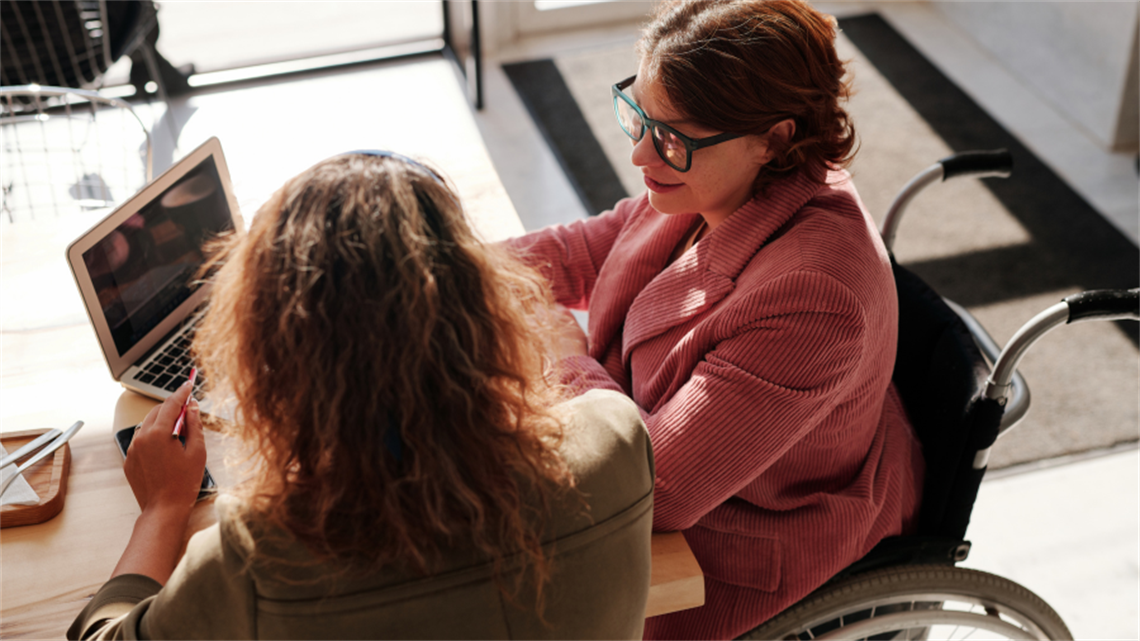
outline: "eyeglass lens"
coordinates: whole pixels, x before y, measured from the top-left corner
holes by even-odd
[[[620,125],[627,135],[636,141],[640,140],[644,132],[644,124],[638,112],[626,101],[615,96],[614,98],[616,111]]]
[[[658,152],[665,161],[673,167],[680,170],[686,169],[688,151],[682,142],[673,134],[658,127],[653,127],[653,133],[655,146]]]
[[[661,158],[676,169],[684,171],[687,164],[687,150],[683,142],[671,133],[657,126],[651,126],[654,145]],[[620,126],[634,141],[639,141],[645,133],[646,125],[639,112],[629,103],[615,96],[615,108]]]

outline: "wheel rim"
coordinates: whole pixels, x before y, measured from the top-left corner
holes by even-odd
[[[850,606],[837,618],[834,612],[827,618],[808,622],[789,637],[804,639],[892,639],[912,641],[942,639],[1048,639],[1047,635],[1031,620],[1017,611],[980,597],[932,592],[907,595],[907,601],[900,601],[897,595],[892,598],[869,599]]]

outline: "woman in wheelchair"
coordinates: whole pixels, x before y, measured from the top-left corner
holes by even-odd
[[[648,191],[587,220],[541,230],[512,241],[512,247],[551,281],[557,301],[568,308],[589,310],[589,340],[571,325],[565,331],[582,346],[566,382],[579,390],[619,390],[635,400],[649,429],[656,457],[654,530],[682,530],[705,574],[706,605],[647,620],[646,638],[732,638],[746,633],[815,589],[887,537],[912,530],[918,509],[923,470],[921,450],[891,381],[897,334],[897,299],[888,255],[843,166],[853,157],[854,129],[840,103],[849,92],[834,44],[836,23],[800,0],[698,1],[663,2],[638,43],[638,73],[612,86],[617,121],[633,143],[631,162],[642,171]]]
[[[454,191],[437,172],[408,158],[385,152],[354,152],[323,161],[286,183],[258,212],[249,232],[221,240],[211,264],[213,291],[192,348],[214,391],[229,390],[237,405],[231,432],[251,455],[241,469],[249,478],[215,500],[218,524],[194,535],[176,566],[206,458],[196,401],[190,401],[185,448],[170,432],[190,389],[185,386],[146,417],[132,442],[124,467],[143,511],[112,579],[97,593],[69,630],[69,638],[640,638],[649,584],[653,465],[648,435],[633,403],[621,394],[601,390],[571,400],[556,382],[551,331],[535,318],[552,317],[549,292],[540,276],[499,249],[480,243],[468,227]]]

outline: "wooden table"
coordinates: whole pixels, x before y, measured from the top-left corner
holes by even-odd
[[[72,469],[63,513],[43,524],[5,529],[0,534],[0,561],[3,565],[3,603],[0,635],[4,638],[60,638],[73,618],[110,574],[129,537],[135,518],[140,512],[123,475],[121,459],[110,437],[113,429],[138,423],[155,403],[150,399],[128,391],[121,391],[110,420],[96,418],[97,412],[86,412],[92,419],[72,441]],[[646,617],[703,605],[703,576],[681,533],[657,533],[652,540],[653,567]],[[213,501],[203,501],[194,510],[185,538],[214,523]],[[224,469],[219,458],[218,435],[208,434],[209,467],[216,472]]]
[[[63,258],[65,246],[95,221],[76,218],[52,221],[50,225],[3,225],[0,261],[2,332],[0,336],[0,431],[11,432],[47,426],[65,427],[80,419],[87,423],[71,442],[71,470],[63,512],[41,524],[0,530],[0,586],[0,638],[60,638],[76,614],[107,579],[126,545],[139,509],[122,471],[121,457],[112,441],[113,429],[137,423],[155,402],[124,389],[111,379]],[[654,534],[652,579],[646,617],[703,605],[704,587],[701,572],[681,533]],[[495,240],[522,231],[508,199],[481,203],[476,197],[472,217],[486,236]],[[212,500],[198,505],[185,538],[214,521]],[[216,473],[224,469],[209,438],[210,468]]]

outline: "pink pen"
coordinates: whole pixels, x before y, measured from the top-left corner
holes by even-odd
[[[191,390],[186,399],[174,426],[172,437],[179,437],[182,429],[190,400],[193,398],[193,387],[195,383],[197,374],[197,367],[191,369],[188,380]]]

